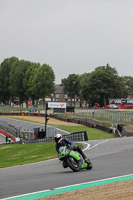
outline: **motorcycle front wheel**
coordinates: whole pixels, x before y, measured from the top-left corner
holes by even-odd
[[[68,157],[66,161],[67,164],[73,171],[78,172],[79,170],[79,165],[77,160],[76,160],[72,157]]]

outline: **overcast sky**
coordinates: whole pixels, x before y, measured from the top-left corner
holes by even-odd
[[[0,63],[6,58],[14,56],[20,59],[28,60],[32,62],[36,62],[42,64],[46,63],[52,67],[56,77],[55,83],[61,83],[61,79],[69,77],[67,76],[72,73],[79,74],[92,72],[97,66],[105,66],[108,62],[112,68],[116,68],[120,76],[124,76],[128,75],[133,76],[133,0],[0,0]]]

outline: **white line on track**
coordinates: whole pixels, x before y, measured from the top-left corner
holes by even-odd
[[[92,149],[101,144],[109,141],[108,139],[106,140],[105,140],[101,142],[97,143],[97,144],[90,148],[88,149]]]

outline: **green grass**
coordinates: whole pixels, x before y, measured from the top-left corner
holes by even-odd
[[[20,144],[8,145],[0,145],[0,168],[12,166],[20,165],[42,161],[50,159],[55,158],[57,157],[57,153],[55,149],[55,143],[34,143],[30,144]],[[76,132],[79,131],[86,131],[88,136],[88,140],[96,140],[103,139],[112,138],[115,136],[112,134],[110,134],[103,131],[98,130],[98,129],[86,127],[87,126],[70,126],[58,125],[57,128],[64,130],[70,133]],[[76,144],[79,145],[82,149],[82,145],[80,144]],[[28,121],[30,120],[25,120]]]
[[[66,131],[70,133],[81,131],[86,131],[88,136],[88,140],[97,140],[102,139],[113,138],[116,137],[112,134],[107,133],[103,131],[99,130],[95,128],[91,128],[84,126],[73,126],[69,127],[71,126],[58,125],[58,128]]]
[[[58,155],[57,154],[54,147],[54,143],[34,143],[30,144],[23,144],[5,145],[1,145],[0,148],[0,156],[1,160],[0,163],[0,167],[7,167],[12,166],[19,165],[23,164],[36,162],[49,159],[54,158]]]
[[[22,144],[16,144],[0,145],[0,168],[8,167],[13,166],[27,164],[29,163],[33,163],[50,159],[52,159],[57,157],[57,153],[55,149],[55,144],[54,142],[52,143],[40,143]],[[74,145],[79,145],[82,149],[82,144],[75,143],[77,144]]]

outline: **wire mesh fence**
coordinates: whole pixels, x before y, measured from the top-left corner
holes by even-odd
[[[114,122],[123,123],[133,123],[133,111],[131,110],[122,110],[118,109],[120,110],[115,109],[117,110],[105,109],[76,109],[75,111],[75,115],[77,116],[89,118],[94,118],[103,119]]]
[[[75,112],[69,112],[69,114],[79,116],[81,117],[105,119],[109,121],[121,122],[126,123],[133,123],[133,109],[105,109],[97,108],[99,109],[81,108],[75,108]],[[34,109],[31,109],[31,106],[27,108],[16,106],[10,107],[12,106],[0,106],[0,111],[1,115],[8,114],[8,113],[12,114],[16,114],[21,115],[25,113],[25,115],[36,115],[40,113],[41,114],[45,114],[45,109],[41,106],[43,105],[38,105],[38,107]],[[52,114],[53,112],[53,110],[51,109],[49,109],[49,114]]]

